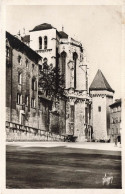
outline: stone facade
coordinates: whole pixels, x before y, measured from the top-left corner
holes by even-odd
[[[30,31],[30,35],[23,37],[18,37],[18,39],[15,37],[16,42],[14,43],[8,41],[9,47],[12,51],[11,61],[10,66],[7,66],[7,82],[6,87],[7,99],[6,103],[7,113],[7,121],[13,122],[54,133],[66,135],[71,135],[76,136],[78,141],[85,141],[87,137],[86,132],[89,128],[89,112],[90,108],[89,106],[90,98],[88,93],[87,76],[87,65],[84,59],[85,59],[83,48],[81,43],[68,36],[64,31],[59,31],[55,28],[49,24],[41,24]],[[65,89],[63,98],[59,98],[57,103],[56,101],[57,99],[52,100],[50,97],[45,95],[41,92],[43,90],[39,86],[39,78],[40,72],[43,67],[45,61],[51,68],[58,67],[60,71],[60,75],[63,77],[64,85]],[[21,66],[19,60],[20,62],[19,56],[21,59]]]
[[[110,131],[109,133],[111,142],[114,142],[116,139],[117,137],[119,140],[120,143],[121,141],[121,133],[122,129],[121,116],[121,110],[122,112],[121,105],[121,99],[118,100],[117,100],[112,104],[110,104]]]
[[[102,140],[108,140],[109,138],[109,126],[110,122],[109,117],[109,106],[108,108],[107,104],[111,104],[113,100],[113,95],[107,92],[101,91],[94,92],[96,91],[92,92],[91,91],[92,103],[92,118],[93,134],[93,139]],[[107,95],[112,95],[108,97],[107,96]]]
[[[38,95],[39,69],[39,65],[41,62],[41,57],[37,53],[20,41],[20,40],[8,33],[6,35],[7,40],[6,47],[6,102],[6,121],[19,124],[26,126],[35,128],[47,131],[49,131],[49,111],[50,111],[52,107],[52,103],[48,100],[44,99],[40,100]]]
[[[88,122],[85,126],[85,107],[88,108],[87,114],[89,111],[89,107],[85,105],[85,101],[89,102],[90,99],[88,94],[87,77],[87,65],[84,60],[85,58],[83,48],[81,43],[68,36],[63,30],[59,31],[51,25],[46,23],[37,26],[32,30],[30,32],[30,40],[32,40],[30,43],[30,47],[42,56],[42,60],[46,59],[48,64],[53,66],[52,67],[58,66],[62,75],[64,76],[65,88],[65,94],[67,98],[67,102],[63,102],[64,105],[62,109],[62,103],[59,102],[58,111],[59,115],[53,112],[52,109],[51,116],[51,123],[54,129],[59,127],[58,131],[62,131],[63,134],[72,135],[77,136],[79,141],[85,140],[85,129],[88,128]],[[58,119],[59,125],[54,126]],[[48,40],[45,43],[45,37]]]
[[[91,85],[90,86],[90,93],[92,100],[92,117],[93,135],[93,139],[98,140],[107,140],[111,137],[109,135],[110,123],[110,110],[109,105],[112,104],[113,100],[113,95],[114,91],[111,88],[104,76],[100,70],[99,69]]]

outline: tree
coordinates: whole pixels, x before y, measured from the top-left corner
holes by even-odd
[[[47,63],[48,62],[44,62],[42,67],[39,73],[39,88],[41,88],[44,94],[48,97],[52,98],[52,100],[60,100],[58,99],[64,96],[64,76],[61,72],[59,68],[58,66],[57,68],[57,66],[53,68],[51,63],[49,66]]]

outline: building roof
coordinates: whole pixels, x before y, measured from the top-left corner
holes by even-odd
[[[89,88],[90,91],[95,90],[99,90],[97,91],[102,90],[106,90],[114,93],[114,91],[109,84],[101,71],[102,70],[98,70],[94,79]]]
[[[30,42],[30,35],[26,35],[22,37],[21,36],[22,41],[28,43]]]
[[[39,61],[42,57],[29,47],[16,37],[12,35],[8,32],[6,32],[6,37],[9,42],[10,46],[14,49],[21,52],[22,53],[24,53],[28,58],[36,63],[38,63],[38,59]]]
[[[44,23],[39,25],[38,25],[33,28],[34,29],[29,31],[31,32],[34,31],[38,31],[50,29],[57,29],[55,28],[50,24],[46,23]]]
[[[121,105],[121,99],[117,99],[114,103],[109,106],[110,107],[112,108],[113,107]]]
[[[64,31],[59,31],[59,33],[61,36],[61,38],[66,38],[67,40],[68,36]]]

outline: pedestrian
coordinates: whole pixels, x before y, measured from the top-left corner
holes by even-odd
[[[117,146],[117,136],[115,139],[115,146]]]

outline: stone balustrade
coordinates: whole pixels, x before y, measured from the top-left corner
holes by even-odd
[[[6,141],[64,141],[64,136],[62,135],[52,133],[48,131],[40,130],[42,129],[33,128],[28,126],[24,126],[19,124],[6,121]]]

